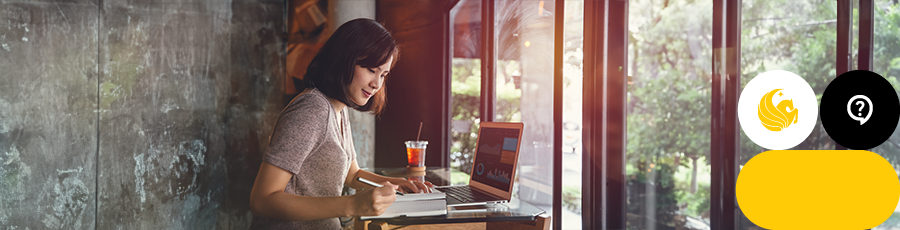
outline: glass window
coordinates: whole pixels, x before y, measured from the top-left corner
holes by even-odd
[[[893,86],[896,91],[900,92],[900,83],[897,82],[900,77],[900,4],[895,0],[875,0],[874,20],[873,57],[873,67],[872,71],[881,75],[887,79]],[[886,142],[871,150],[880,155],[890,162],[895,169],[900,168],[900,133],[896,129],[893,134]],[[900,227],[900,204],[893,214],[884,223],[873,229],[894,229]]]
[[[451,17],[451,48],[452,52],[451,87],[451,139],[450,164],[452,169],[451,174],[451,184],[467,184],[472,167],[472,158],[474,154],[480,114],[481,76],[481,62],[480,58],[481,48],[481,1],[475,0],[462,0],[456,4],[450,13]]]
[[[794,73],[805,79],[819,99],[826,87],[836,75],[836,43],[837,5],[835,1],[827,0],[744,0],[742,6],[741,57],[741,73],[742,87],[758,74],[771,70],[786,70]],[[792,149],[813,150],[835,148],[834,143],[821,126],[821,121],[817,119],[817,124],[807,139]],[[752,142],[742,131],[740,143],[739,166],[742,166],[754,156],[766,150]],[[740,213],[739,222],[739,229],[761,229]]]
[[[520,199],[542,208],[548,211],[552,210],[553,163],[553,115],[554,11],[555,2],[551,1],[533,1],[495,1],[495,32],[497,60],[496,65],[496,80],[495,121],[504,122],[525,122],[518,160],[518,165],[513,194]]]
[[[582,143],[583,85],[584,5],[584,1],[565,1],[563,57],[563,143],[562,150],[563,154],[562,187],[562,229],[582,229],[582,201],[581,197],[582,187]]]
[[[709,161],[710,131],[712,19],[712,1],[692,1],[680,0],[665,2],[648,0],[630,1],[629,24],[628,70],[626,163],[627,209],[626,225],[628,229],[709,229],[709,212],[711,175]]]

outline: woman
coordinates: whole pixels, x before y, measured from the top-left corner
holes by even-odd
[[[250,200],[253,217],[250,229],[341,229],[338,217],[380,215],[396,199],[394,190],[402,188],[411,192],[430,192],[433,185],[427,182],[414,182],[401,178],[385,177],[359,169],[345,107],[377,114],[383,109],[385,101],[384,79],[397,60],[398,48],[392,36],[378,23],[369,19],[356,19],[343,24],[332,35],[311,62],[304,77],[306,89],[292,100],[281,114],[275,126],[262,164],[252,190]],[[343,185],[362,190],[351,196],[340,196]],[[369,186],[357,181],[357,176],[385,185],[380,188]]]

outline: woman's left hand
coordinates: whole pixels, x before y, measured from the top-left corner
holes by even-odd
[[[409,191],[413,193],[431,193],[434,186],[431,182],[424,182],[409,180],[402,178],[392,177],[388,181],[393,184],[399,185],[402,190]]]

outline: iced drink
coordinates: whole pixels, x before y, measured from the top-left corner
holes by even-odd
[[[424,163],[425,161],[426,147],[428,143],[427,141],[406,141],[405,143],[407,148],[408,164],[409,170],[420,171],[424,170],[425,165]]]

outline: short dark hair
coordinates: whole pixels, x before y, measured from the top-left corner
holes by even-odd
[[[361,18],[349,21],[340,26],[325,43],[310,63],[303,78],[305,85],[310,88],[316,88],[324,94],[342,102],[348,106],[360,111],[367,111],[377,115],[381,113],[386,103],[386,81],[365,105],[358,105],[351,100],[346,88],[352,81],[356,65],[366,68],[373,68],[383,65],[393,56],[392,67],[397,63],[399,48],[392,36],[381,24],[373,20]]]

